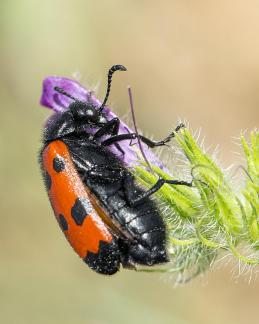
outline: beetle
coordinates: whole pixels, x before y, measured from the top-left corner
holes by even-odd
[[[165,184],[184,185],[191,186],[192,184],[186,181],[158,179],[155,185],[146,191],[138,185],[131,170],[108,148],[114,144],[121,154],[125,154],[119,143],[125,140],[139,139],[150,148],[165,145],[174,136],[174,132],[170,133],[164,140],[157,142],[136,133],[118,134],[120,120],[116,118],[108,120],[103,111],[109,96],[113,72],[118,71],[126,71],[124,65],[113,65],[108,72],[108,83],[105,97],[101,106],[97,107],[89,100],[85,102],[77,99],[63,89],[58,87],[53,88],[60,95],[67,96],[72,100],[67,110],[56,114],[45,126],[43,134],[43,146],[40,153],[40,164],[46,188],[54,213],[61,228],[72,247],[90,268],[99,273],[107,275],[111,275],[117,272],[121,265],[126,268],[135,269],[137,265],[151,266],[169,261],[166,249],[166,226],[156,202],[150,197]],[[179,125],[175,131],[184,126]]]

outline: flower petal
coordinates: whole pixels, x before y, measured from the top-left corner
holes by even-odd
[[[43,82],[43,89],[41,98],[40,103],[44,106],[52,109],[57,112],[62,112],[68,109],[69,104],[71,103],[72,99],[58,93],[54,89],[56,86],[61,88],[73,96],[75,96],[79,100],[86,101],[89,94],[90,93],[77,82],[63,77],[50,76],[46,78]]]

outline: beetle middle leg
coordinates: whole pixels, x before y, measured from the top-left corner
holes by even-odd
[[[128,202],[130,206],[134,207],[137,205],[142,203],[148,197],[152,195],[158,191],[164,184],[178,185],[182,185],[190,187],[192,187],[192,182],[190,182],[179,180],[167,179],[159,178],[155,184],[149,189],[148,190],[143,192],[136,195],[135,190],[136,186],[134,182],[134,178],[132,174],[129,173],[125,175],[124,182],[124,190],[127,202]]]

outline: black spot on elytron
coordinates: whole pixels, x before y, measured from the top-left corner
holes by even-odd
[[[59,214],[58,219],[61,229],[64,231],[68,230],[68,224],[63,214]]]
[[[57,173],[58,171],[58,173],[63,171],[65,168],[65,162],[64,160],[61,156],[57,155],[53,160],[53,168]]]
[[[48,191],[51,189],[52,182],[51,177],[47,171],[45,171],[44,174],[44,180],[46,187]]]
[[[115,273],[119,270],[120,266],[120,253],[117,242],[113,240],[113,241],[109,243],[100,240],[99,249],[97,253],[88,252],[86,258],[85,256],[84,261],[90,268],[99,273],[107,275],[111,275]]]
[[[71,210],[71,214],[74,220],[77,225],[82,225],[83,222],[87,215],[91,213],[93,209],[91,204],[88,199],[84,198],[77,198],[74,205]]]

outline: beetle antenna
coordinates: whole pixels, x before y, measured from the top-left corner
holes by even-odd
[[[128,91],[130,103],[130,106],[132,117],[134,128],[134,130],[136,134],[140,151],[147,165],[150,170],[151,173],[154,174],[154,172],[147,158],[143,149],[143,148],[139,135],[137,127],[135,115],[134,108],[132,92],[130,87],[128,87]]]
[[[106,93],[105,97],[102,104],[98,110],[99,114],[101,113],[104,108],[109,96],[111,85],[112,77],[114,72],[117,71],[126,71],[127,69],[122,65],[115,65],[111,67],[108,72],[108,81]]]
[[[62,94],[68,97],[69,98],[73,99],[74,101],[78,101],[78,99],[77,99],[70,94],[68,93],[63,89],[57,86],[55,86],[54,89],[56,91],[61,94]]]

